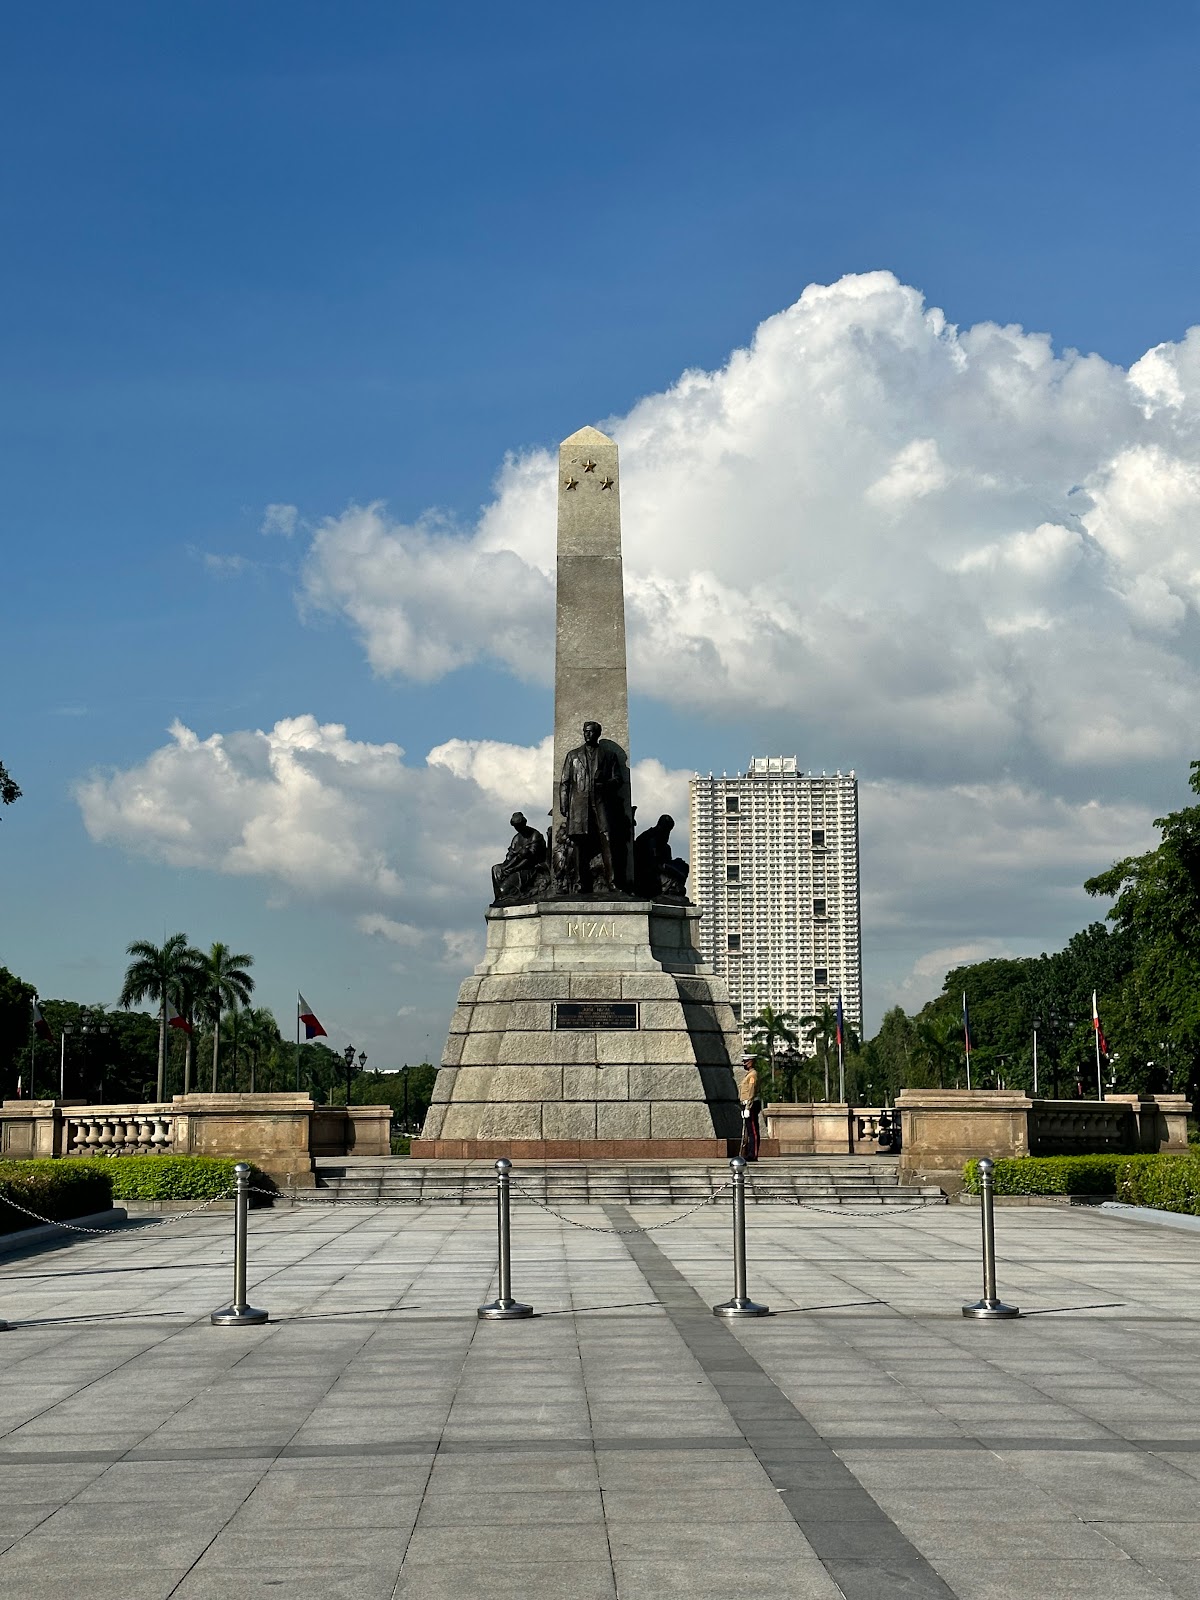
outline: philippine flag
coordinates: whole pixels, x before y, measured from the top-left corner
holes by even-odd
[[[167,1005],[167,1027],[176,1028],[189,1034],[193,1031],[191,1022],[178,1011],[172,1002],[168,998]]]
[[[844,1024],[843,1007],[842,998],[839,993],[836,1003],[836,1043],[839,1051],[843,1048]]]
[[[969,1010],[967,996],[964,990],[962,997],[962,1021],[965,1049],[969,1053],[973,1047],[970,1024]]]
[[[42,1011],[39,1003],[36,999],[32,1001],[33,1025],[36,1036],[46,1042],[53,1043],[54,1037],[51,1029]]]
[[[1097,998],[1097,993],[1094,989],[1092,998],[1093,1006],[1093,1025],[1100,1053],[1104,1055],[1108,1055],[1108,1046],[1101,1025],[1098,1013]]]
[[[321,1036],[327,1036],[326,1031],[305,999],[302,994],[298,994],[298,1021],[304,1026],[306,1041]]]

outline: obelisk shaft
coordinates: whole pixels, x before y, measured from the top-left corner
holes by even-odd
[[[582,724],[589,720],[601,723],[603,744],[617,746],[626,765],[629,759],[628,707],[618,459],[616,443],[592,427],[585,427],[561,443],[559,454],[553,809],[556,830],[561,823],[558,806],[558,782],[566,753],[582,743]]]

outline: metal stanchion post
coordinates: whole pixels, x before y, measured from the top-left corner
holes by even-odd
[[[511,1162],[502,1158],[496,1161],[497,1185],[498,1264],[499,1282],[497,1299],[478,1308],[477,1317],[486,1320],[512,1320],[533,1316],[532,1306],[515,1301],[511,1294],[510,1226],[510,1180]]]
[[[984,1288],[983,1298],[974,1304],[962,1306],[963,1317],[978,1319],[1009,1319],[1019,1317],[1019,1308],[1005,1304],[998,1299],[996,1294],[993,1161],[985,1157],[977,1163],[980,1175]]]
[[[234,1298],[230,1307],[211,1313],[210,1322],[215,1325],[254,1325],[267,1323],[268,1311],[252,1308],[247,1303],[247,1246],[250,1176],[250,1166],[245,1163],[237,1163],[234,1168],[236,1184],[235,1205]]]
[[[712,1307],[714,1315],[725,1318],[746,1317],[761,1317],[769,1314],[769,1307],[754,1302],[748,1298],[747,1287],[745,1226],[745,1178],[746,1162],[740,1156],[730,1159],[733,1187],[734,1260],[735,1285],[733,1298]]]

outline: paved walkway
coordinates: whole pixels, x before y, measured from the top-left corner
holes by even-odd
[[[947,1597],[1200,1597],[1200,1242],[1187,1233],[1068,1208],[998,1210],[1001,1292],[1031,1314],[1008,1325],[965,1322],[959,1306],[979,1293],[978,1212],[956,1207],[863,1218],[763,1205],[750,1211],[750,1290],[777,1314],[729,1328],[708,1311],[730,1292],[728,1203],[686,1217],[668,1208],[578,1208],[571,1215],[600,1229],[677,1221],[655,1232],[583,1232],[521,1203],[514,1214],[514,1289],[540,1313],[529,1323],[479,1324],[473,1308],[494,1293],[494,1216],[491,1207],[304,1208],[252,1215],[251,1300],[272,1313],[266,1328],[212,1329],[206,1313],[229,1299],[230,1217],[192,1220],[0,1262],[0,1314],[20,1326],[0,1335],[0,1595],[21,1600],[209,1600],[316,1600],[512,1596],[618,1600]]]

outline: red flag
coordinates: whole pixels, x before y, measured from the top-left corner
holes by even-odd
[[[1107,1056],[1108,1052],[1108,1046],[1101,1025],[1098,1013],[1097,1000],[1097,992],[1093,990],[1093,1025],[1100,1052]]]
[[[54,1036],[50,1027],[44,1016],[38,1000],[34,998],[32,1005],[34,1031],[37,1037],[53,1045]]]
[[[327,1036],[326,1031],[303,996],[298,991],[298,1021],[304,1025],[306,1041],[319,1036]]]
[[[190,1035],[193,1031],[192,1023],[178,1011],[172,1002],[168,998],[167,1005],[167,1026],[178,1029]]]

